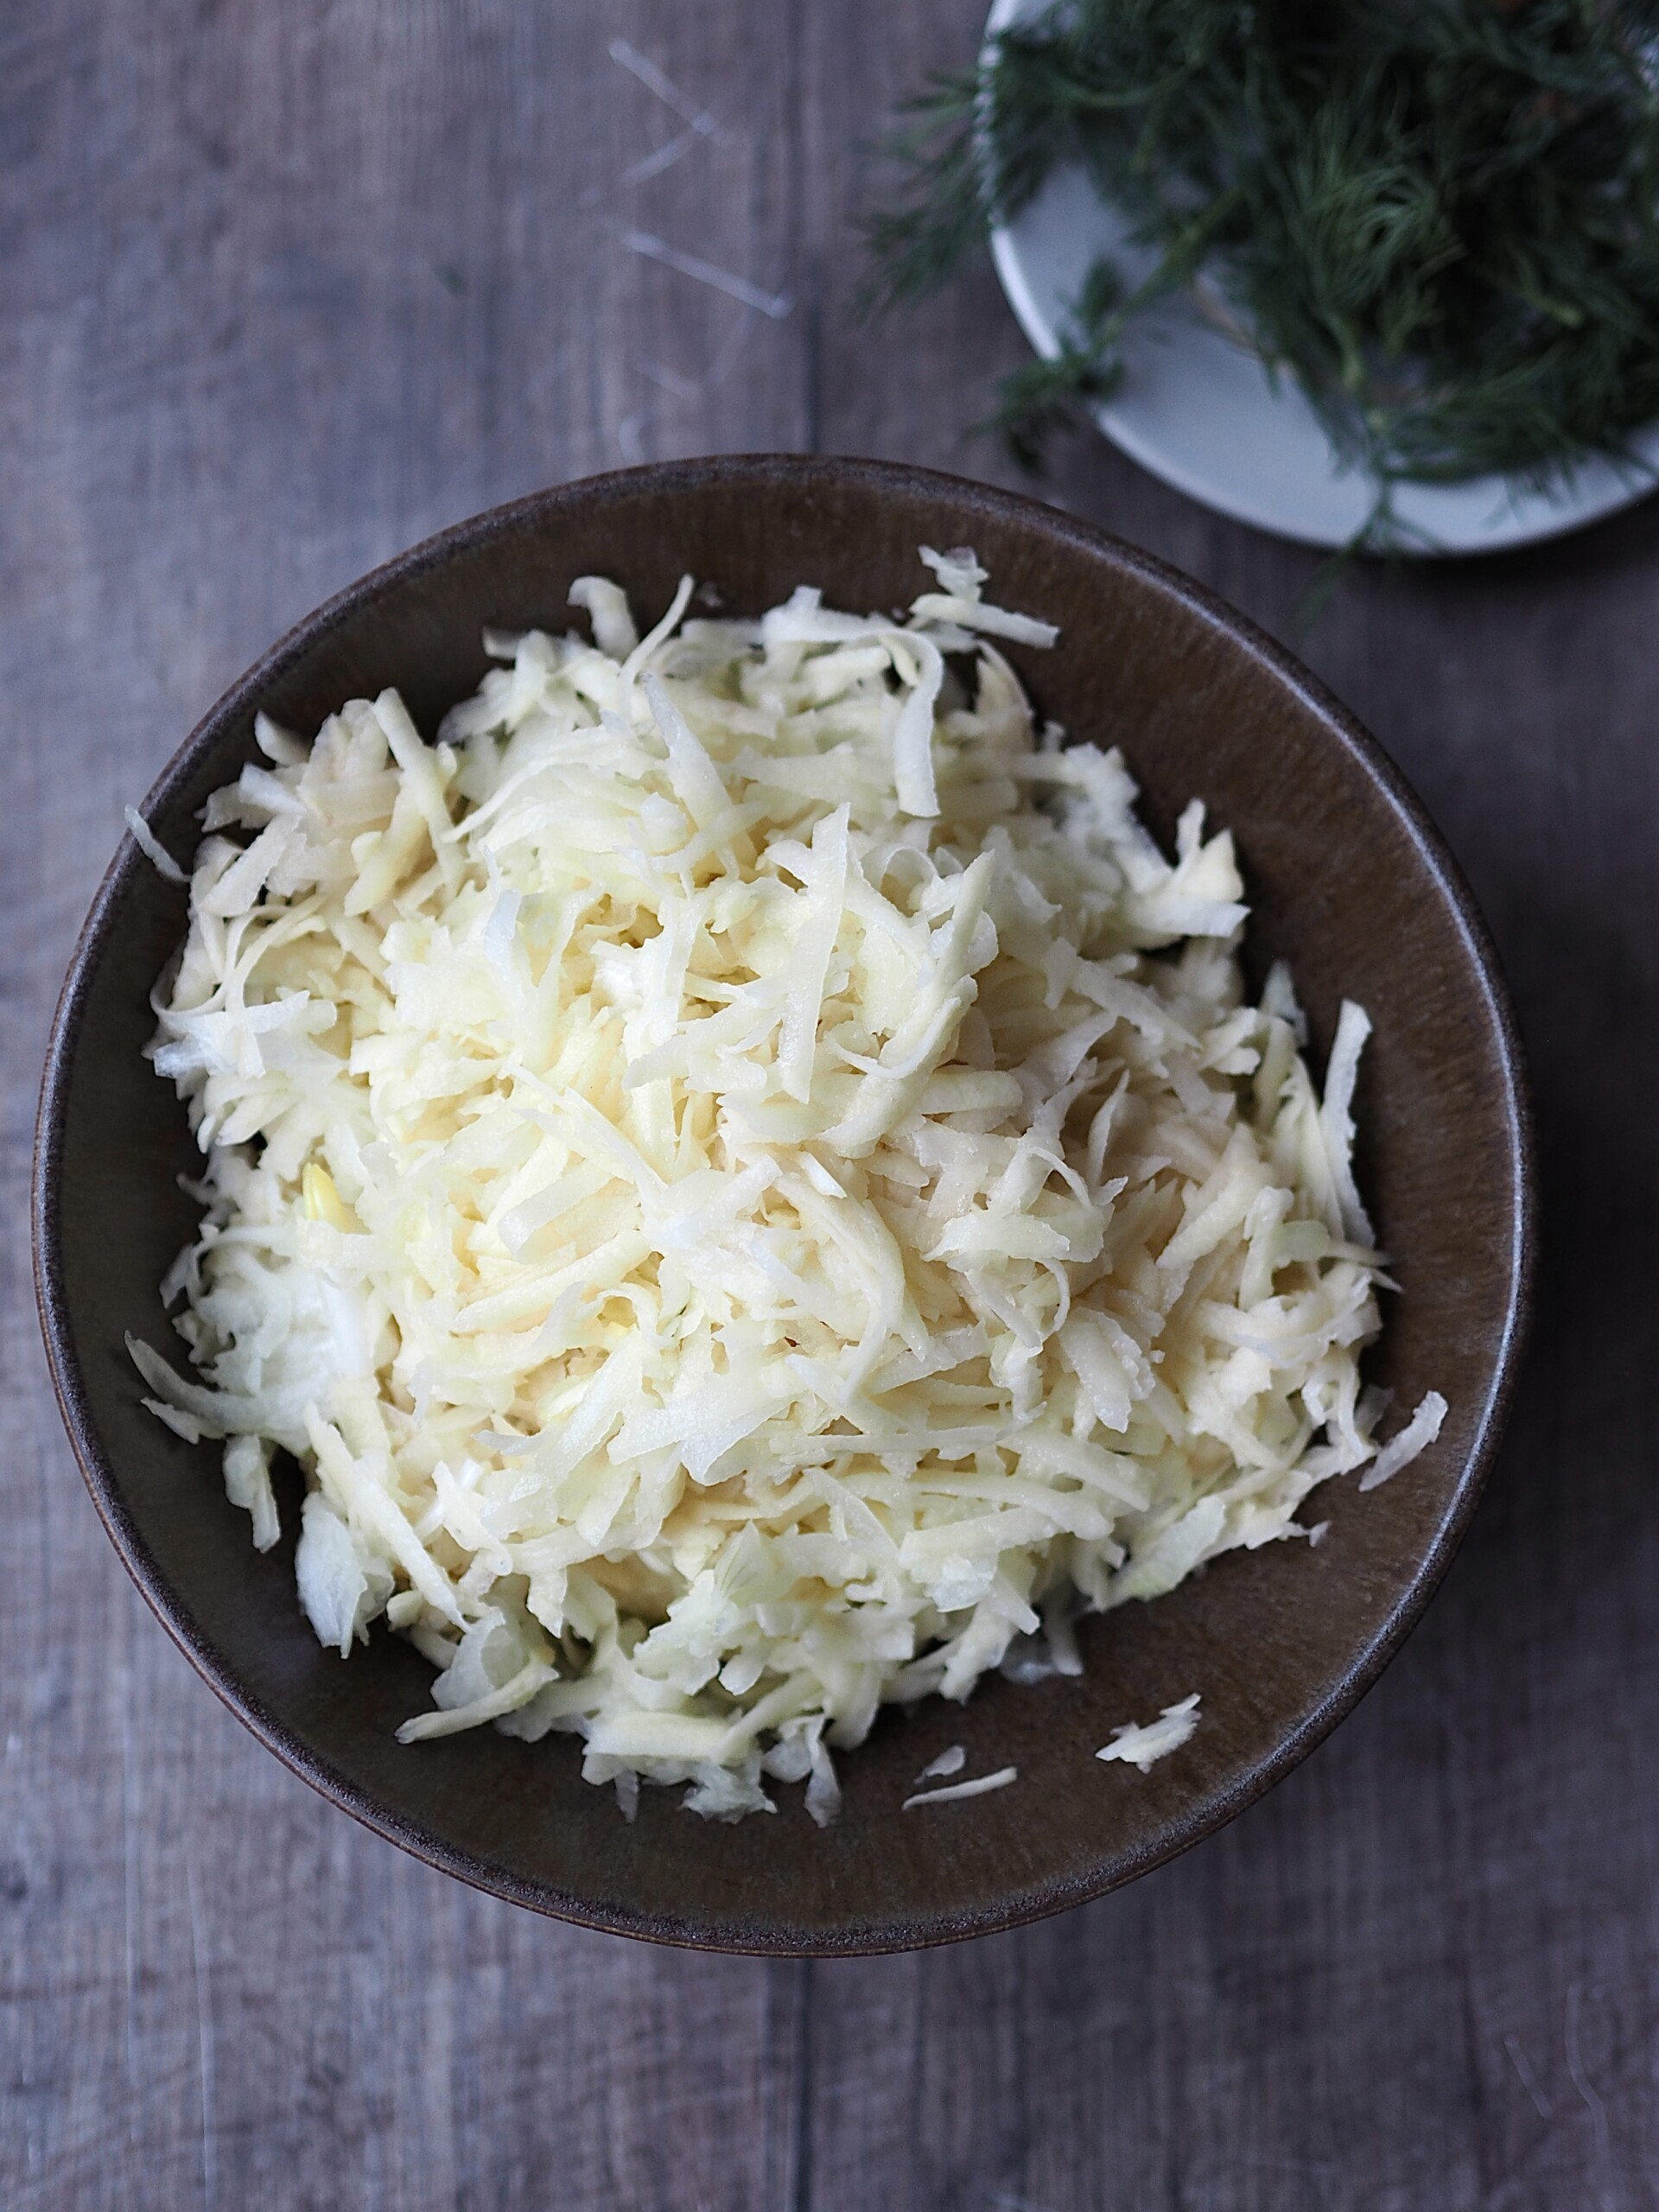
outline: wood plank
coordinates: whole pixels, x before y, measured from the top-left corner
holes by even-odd
[[[1401,761],[1461,856],[1497,935],[1533,1053],[1551,1228],[1535,1352],[1510,1443],[1471,1538],[1421,1631],[1369,1702],[1306,1767],[1221,1838],[1128,1891],[1062,1921],[946,1954],[814,1969],[810,2202],[1075,2212],[1106,2203],[1222,2212],[1648,2203],[1659,2151],[1652,2079],[1659,2009],[1650,1744],[1659,1717],[1659,1560],[1643,1388],[1653,1313],[1649,1257],[1659,1226],[1649,1106],[1659,1076],[1659,502],[1583,536],[1494,562],[1353,570],[1300,648]],[[823,442],[1014,480],[995,450],[968,433],[1023,343],[987,273],[867,340],[841,312],[853,270],[846,254],[827,262]],[[1156,484],[1091,436],[1065,444],[1041,492],[1211,582],[1279,636],[1293,635],[1319,556],[1231,526]],[[837,177],[836,235],[861,188],[853,146],[877,97],[971,53],[978,12],[939,1],[899,10],[861,3],[812,19],[814,170]]]
[[[6,222],[0,228],[0,406],[13,461],[0,575],[11,618],[0,638],[13,783],[0,828],[5,1113],[0,1160],[11,1222],[22,1220],[34,1096],[48,1013],[81,914],[132,801],[222,684],[308,607],[404,543],[499,499],[643,454],[805,440],[804,319],[765,313],[622,243],[631,229],[706,259],[768,297],[795,284],[788,29],[764,4],[693,16],[669,0],[266,6],[96,0],[74,12],[20,5],[0,24]],[[279,1768],[213,1701],[130,1590],[84,1497],[43,1376],[22,1237],[5,1243],[0,1361],[10,1411],[8,1592],[0,1630],[0,2196],[9,2207],[599,2205],[774,2208],[790,2200],[802,1979],[796,1967],[676,1955],[557,1927],[466,1891],[358,1829]],[[627,175],[687,139],[656,176]]]

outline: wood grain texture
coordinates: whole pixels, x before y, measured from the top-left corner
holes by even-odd
[[[1546,1175],[1547,1244],[1536,1345],[1507,1452],[1464,1555],[1403,1660],[1324,1750],[1225,1835],[1122,1895],[1062,1921],[946,1954],[808,1968],[665,1955],[539,1923],[431,1875],[316,1802],[223,1714],[143,1611],[96,1527],[56,1421],[36,1340],[22,1227],[34,1091],[55,982],[121,818],[198,712],[289,621],[366,566],[446,521],[541,483],[645,455],[815,444],[1004,475],[969,429],[1021,343],[988,276],[874,334],[849,316],[865,143],[891,97],[972,48],[977,0],[16,0],[0,20],[0,416],[11,467],[0,526],[0,671],[10,780],[0,829],[4,1452],[0,1490],[0,2202],[8,2207],[512,2206],[1126,2212],[1632,2212],[1659,2202],[1658,1526],[1650,1389],[1659,1178],[1652,1110],[1659,1054],[1659,505],[1500,562],[1351,575],[1301,649],[1393,751],[1451,837],[1497,931],[1535,1058]],[[1287,635],[1315,559],[1217,520],[1084,439],[1058,457],[1049,495],[1173,558]],[[641,239],[709,265],[688,276]]]
[[[804,442],[803,321],[760,315],[617,241],[630,226],[699,253],[772,294],[792,282],[792,79],[754,12],[607,5],[188,6],[9,10],[0,29],[4,212],[0,386],[13,469],[4,521],[3,667],[15,796],[2,821],[7,1237],[0,1358],[10,1408],[0,1696],[0,2203],[22,2207],[707,2205],[755,2212],[791,2202],[802,1981],[798,1968],[658,1954],[541,1923],[448,1884],[334,1815],[242,1734],[147,1618],[92,1523],[56,1426],[35,1341],[22,1229],[32,1096],[57,976],[121,820],[190,722],[238,669],[316,600],[432,527],[544,481],[614,464],[653,434],[696,447]],[[717,118],[690,157],[635,188],[619,179],[677,137],[684,120],[607,49],[621,38]]]

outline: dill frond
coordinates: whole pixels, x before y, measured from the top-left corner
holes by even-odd
[[[1630,434],[1659,412],[1659,0],[1071,0],[998,40],[982,70],[935,86],[893,146],[907,183],[899,205],[869,225],[876,298],[910,300],[948,280],[972,255],[989,219],[1016,214],[1059,163],[1079,163],[1155,258],[1154,276],[1127,296],[1103,270],[1076,305],[1061,355],[1007,380],[995,420],[1027,463],[1069,407],[1110,388],[1125,324],[1152,299],[1204,276],[1270,366],[1304,390],[1337,448],[1378,480],[1452,482],[1492,471],[1547,485],[1594,453],[1625,454]]]

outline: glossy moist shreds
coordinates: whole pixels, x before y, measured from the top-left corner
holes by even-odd
[[[1168,859],[1140,825],[1122,759],[1040,732],[996,639],[1040,650],[1052,630],[986,604],[971,554],[925,555],[936,583],[903,619],[836,613],[804,589],[756,622],[684,620],[690,582],[645,639],[615,585],[588,578],[574,592],[595,634],[490,639],[499,665],[428,745],[392,691],[346,706],[308,746],[262,722],[266,759],[208,803],[184,950],[161,993],[156,1067],[180,1086],[205,1154],[203,1230],[168,1279],[196,1378],[134,1344],[156,1413],[187,1436],[225,1439],[226,1487],[266,1546],[277,1534],[270,1454],[284,1448],[306,1469],[299,1592],[318,1637],[346,1655],[383,1613],[435,1662],[434,1705],[401,1731],[411,1739],[493,1721],[521,1737],[575,1731],[593,1781],[687,1783],[693,1808],[726,1817],[769,1807],[766,1780],[802,1781],[820,1821],[837,1802],[830,1751],[858,1744],[883,1700],[966,1695],[986,1669],[1075,1668],[1075,1613],[1160,1594],[1218,1552],[1281,1536],[1316,1483],[1376,1458],[1357,1355],[1377,1329],[1378,1262],[1349,1169],[1349,1103],[1365,1019],[1345,1007],[1323,1109],[1300,1052],[1300,1016],[1282,972],[1249,1005],[1235,955],[1246,913],[1230,841],[1189,806]]]

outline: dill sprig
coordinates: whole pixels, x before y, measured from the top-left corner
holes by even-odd
[[[1030,24],[1001,35],[978,70],[937,81],[910,108],[892,144],[906,178],[896,205],[870,222],[873,304],[910,301],[944,283],[981,247],[988,221],[1016,216],[1059,163],[1078,162],[1126,222],[1152,273],[1131,286],[1110,264],[1098,264],[1077,302],[1059,359],[1030,363],[1002,385],[995,424],[1027,465],[1072,403],[1110,389],[1124,328],[1152,300],[1198,282],[1268,365],[1301,386],[1337,448],[1376,480],[1380,523],[1398,481],[1453,482],[1493,471],[1543,486],[1595,453],[1627,454],[1629,433],[1659,416],[1659,0],[1065,0]]]

